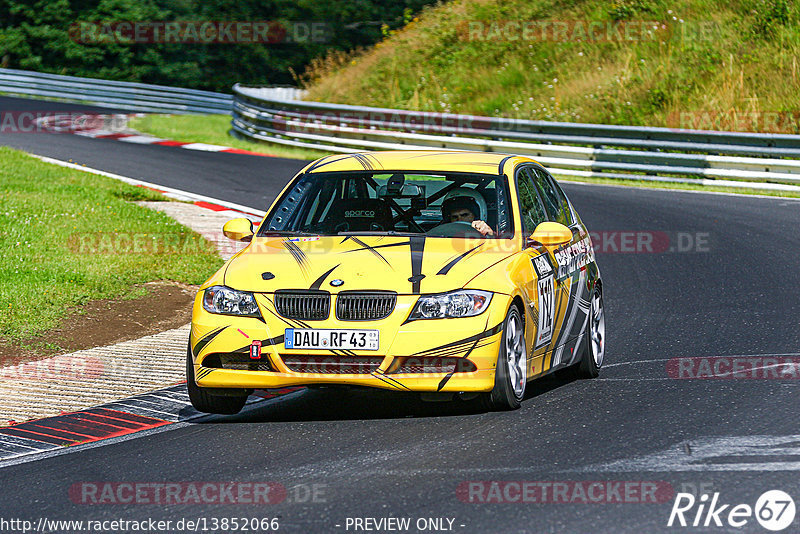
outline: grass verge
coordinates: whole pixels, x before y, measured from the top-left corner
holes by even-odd
[[[142,292],[134,286],[150,281],[168,280],[189,284],[200,284],[223,263],[213,247],[200,236],[163,214],[132,203],[139,200],[165,200],[160,194],[100,176],[47,164],[16,150],[0,146],[0,280],[0,338],[14,342],[54,328],[69,310],[92,300],[126,297],[134,298]]]
[[[308,160],[315,160],[331,153],[301,148],[295,148],[275,144],[259,143],[237,138],[229,134],[231,117],[227,115],[173,115],[153,114],[135,118],[131,121],[130,126],[140,132],[162,138],[184,142],[196,142],[228,146],[240,149],[266,153],[285,158]]]

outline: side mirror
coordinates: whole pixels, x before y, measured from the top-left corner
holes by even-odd
[[[252,221],[246,218],[237,218],[226,222],[223,227],[223,234],[228,238],[235,241],[249,242],[253,238],[254,232]]]
[[[536,227],[534,233],[530,236],[530,240],[540,243],[546,246],[562,245],[571,241],[573,236],[572,231],[566,226],[562,224],[554,222],[543,222]]]

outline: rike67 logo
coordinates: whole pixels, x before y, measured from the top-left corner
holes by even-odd
[[[796,512],[795,503],[791,496],[781,490],[771,490],[762,494],[757,500],[754,507],[743,503],[735,505],[721,502],[719,492],[714,493],[710,500],[708,495],[704,494],[697,498],[689,493],[678,493],[675,498],[667,526],[675,526],[744,528],[754,519],[764,528],[771,531],[781,531],[792,525]]]

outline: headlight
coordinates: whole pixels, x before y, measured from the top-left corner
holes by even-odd
[[[203,306],[205,310],[211,313],[220,314],[260,317],[260,313],[253,294],[249,292],[238,291],[224,286],[213,286],[205,289],[203,300]]]
[[[492,292],[473,290],[459,290],[453,292],[435,295],[426,295],[419,298],[409,318],[411,320],[426,319],[469,317],[478,315],[487,309],[492,297]]]

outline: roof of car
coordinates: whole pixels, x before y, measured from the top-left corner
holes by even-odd
[[[302,171],[306,173],[353,171],[400,171],[405,170],[443,172],[461,172],[491,174],[500,174],[503,165],[510,157],[522,161],[533,161],[526,157],[488,152],[448,151],[395,151],[365,152],[349,154],[339,154],[325,157],[310,164]]]

